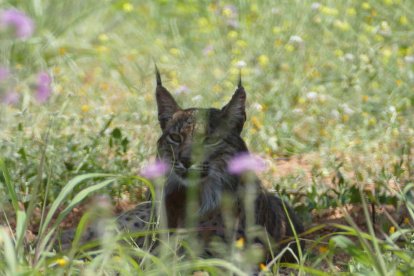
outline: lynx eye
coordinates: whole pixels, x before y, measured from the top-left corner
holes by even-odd
[[[219,145],[222,141],[223,140],[217,137],[208,137],[203,140],[203,144],[208,147],[213,147]]]
[[[182,142],[182,138],[180,134],[176,133],[171,133],[167,135],[167,141],[174,144],[178,144]]]

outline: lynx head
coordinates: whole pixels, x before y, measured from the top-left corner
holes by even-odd
[[[160,76],[157,70],[157,81],[156,96],[158,111],[158,119],[162,130],[162,134],[157,143],[158,157],[171,164],[172,170],[167,181],[167,193],[171,189],[182,185],[186,186],[188,176],[196,174],[199,178],[204,190],[202,197],[217,193],[224,189],[233,190],[237,182],[227,171],[227,161],[236,154],[247,151],[246,145],[240,136],[246,117],[245,108],[246,94],[240,80],[238,86],[230,101],[220,109],[212,108],[192,108],[184,109],[179,106],[171,94],[162,85]],[[216,190],[207,193],[206,189]],[[219,200],[210,198],[208,200]]]

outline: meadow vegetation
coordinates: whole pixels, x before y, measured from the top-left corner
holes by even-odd
[[[243,265],[253,251],[236,242],[229,259],[180,259],[171,246],[167,253],[156,256],[147,251],[109,239],[91,252],[80,246],[60,252],[53,249],[50,242],[60,227],[84,227],[94,210],[89,212],[93,195],[109,194],[111,201],[95,208],[123,210],[143,200],[142,187],[154,187],[139,171],[155,158],[156,141],[161,132],[156,118],[154,61],[161,71],[163,82],[182,106],[221,107],[233,94],[240,70],[247,93],[248,113],[243,135],[251,151],[266,159],[268,169],[260,174],[267,187],[275,190],[292,204],[303,220],[308,231],[302,238],[308,246],[295,264],[274,263],[261,266],[261,274],[282,273],[328,275],[338,272],[363,275],[409,275],[414,272],[413,188],[414,184],[414,112],[414,4],[413,0],[279,1],[227,1],[159,0],[151,1],[99,0],[79,1],[59,0],[0,1],[0,273],[9,275],[80,274],[188,274],[199,269],[219,276],[225,271],[244,276]]]

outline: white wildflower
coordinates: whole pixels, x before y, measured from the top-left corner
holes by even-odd
[[[414,55],[410,55],[412,56],[406,56],[405,55],[404,60],[406,63],[410,63],[410,64],[414,63]]]
[[[263,109],[263,106],[260,104],[256,102],[256,104],[255,102],[252,106],[255,110],[260,111],[264,110]]]
[[[303,39],[299,36],[298,35],[294,35],[290,37],[289,40],[290,43],[295,43],[299,44],[303,43]]]
[[[302,114],[303,112],[304,111],[300,108],[296,108],[292,110],[293,113],[298,114]]]
[[[354,110],[352,109],[345,103],[346,104],[342,104],[341,106],[345,114],[346,114],[350,115],[354,113]]]
[[[318,97],[318,93],[313,91],[311,91],[306,94],[307,99],[311,100],[312,101],[316,100]]]
[[[337,110],[335,109],[331,111],[331,114],[334,119],[339,119],[340,117],[340,112]]]
[[[319,10],[321,6],[322,5],[318,2],[315,2],[311,4],[311,9],[315,11],[315,10]]]
[[[242,68],[247,66],[245,65],[247,65],[245,61],[241,60],[237,62],[236,65],[237,68]]]
[[[350,61],[354,60],[354,58],[355,58],[353,54],[349,53],[346,53],[344,56],[345,60]]]

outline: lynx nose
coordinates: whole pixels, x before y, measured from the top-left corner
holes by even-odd
[[[190,158],[185,157],[181,157],[180,159],[180,163],[187,169],[191,167],[192,163],[191,165],[191,161]]]

